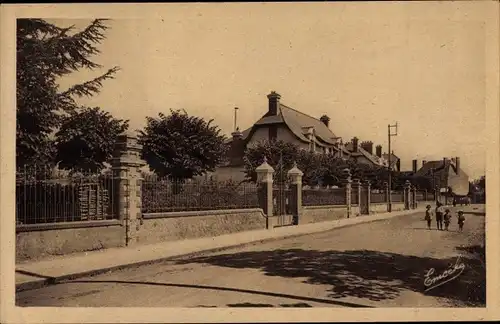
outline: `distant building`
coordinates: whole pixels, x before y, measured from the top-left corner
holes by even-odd
[[[395,156],[394,151],[392,151],[390,157],[391,162],[391,166],[390,166],[392,170],[400,172],[401,170],[401,162],[400,158],[396,155]],[[388,153],[384,153],[383,155],[382,153],[382,157],[385,161],[389,161],[389,155]]]
[[[348,149],[343,144],[340,138],[336,136],[329,127],[330,118],[326,115],[316,118],[285,105],[280,102],[281,96],[277,93],[273,91],[268,95],[268,111],[248,129],[241,131],[237,130],[232,133],[232,138],[227,141],[229,148],[227,159],[227,164],[217,169],[215,173],[207,174],[206,177],[215,177],[219,179],[223,179],[244,180],[243,156],[246,148],[259,142],[266,140],[279,140],[290,143],[294,143],[303,149],[319,153],[328,153],[335,154],[340,157],[347,158],[351,155]]]
[[[419,170],[415,172],[415,176],[426,176],[431,178],[434,186],[438,186],[442,192],[446,192],[450,187],[454,194],[461,195],[467,195],[469,191],[469,176],[460,168],[460,160],[459,156],[454,158],[443,158],[442,160],[432,161],[423,161],[422,166]],[[416,169],[417,160],[414,160],[413,164],[413,168]]]
[[[355,159],[357,163],[369,164],[373,166],[388,167],[389,163],[388,159],[389,155],[385,153],[382,153],[382,146],[377,144],[375,154],[374,154],[373,150],[373,141],[366,141],[359,143],[359,139],[355,136],[345,147],[350,153],[351,157]],[[391,158],[391,165],[392,169],[396,171],[400,171],[400,160],[397,156],[392,153]]]

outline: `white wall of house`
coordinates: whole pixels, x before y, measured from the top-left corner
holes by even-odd
[[[459,169],[459,173],[457,175],[454,171],[450,166],[450,168],[448,178],[448,186],[452,188],[454,193],[461,195],[465,195],[468,193],[469,189],[469,178],[465,172],[463,170]]]
[[[283,126],[278,126],[277,133],[277,139],[283,141],[297,144],[300,148],[305,149],[309,149],[309,144],[298,140],[295,136],[287,127]],[[269,131],[268,127],[261,127],[255,130],[253,136],[249,140],[247,146],[252,146],[259,142],[269,140]]]

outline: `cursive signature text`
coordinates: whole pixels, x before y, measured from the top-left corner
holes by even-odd
[[[432,268],[424,275],[424,284],[426,288],[425,292],[432,289],[442,285],[456,278],[463,272],[465,268],[464,264],[460,262],[460,257],[458,257],[454,265],[451,266],[440,275],[435,275],[436,269]]]

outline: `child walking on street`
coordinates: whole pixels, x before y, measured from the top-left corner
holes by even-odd
[[[431,205],[427,205],[426,208],[425,215],[425,219],[427,222],[427,226],[429,230],[431,229],[432,213]]]
[[[445,210],[445,214],[443,215],[445,227],[445,229],[447,232],[450,224],[451,218],[450,210],[448,209],[447,209]]]
[[[443,230],[443,207],[441,203],[439,202],[437,202],[435,211],[437,228],[439,230]]]
[[[463,228],[465,220],[464,212],[460,210],[459,212],[458,210],[458,219],[459,231],[462,232],[463,230]]]

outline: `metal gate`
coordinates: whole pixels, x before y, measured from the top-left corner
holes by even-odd
[[[277,179],[275,179],[273,187],[273,215],[275,219],[274,226],[275,227],[289,226],[294,225],[294,218],[291,211],[290,205],[291,195],[290,184],[287,173],[283,167],[283,161],[280,157],[280,162],[278,166],[276,171]]]
[[[368,195],[369,195],[368,188],[367,188],[363,186],[361,188],[361,195],[359,198],[359,202],[360,214],[364,215],[368,215],[369,214]]]

